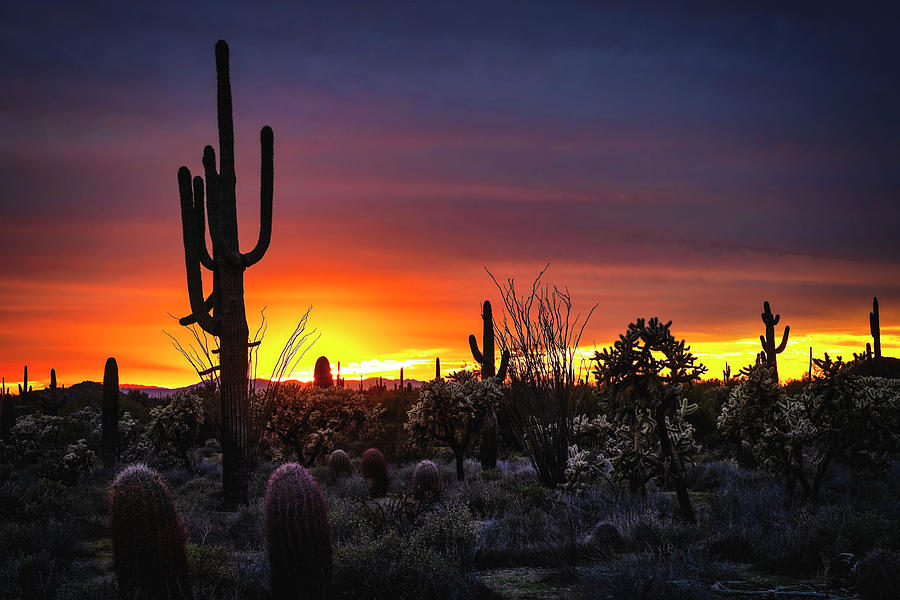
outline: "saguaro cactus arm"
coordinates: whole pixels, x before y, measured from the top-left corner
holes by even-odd
[[[208,300],[213,298],[212,293],[208,299],[204,299],[202,277],[200,268],[202,263],[200,246],[203,245],[203,253],[206,253],[205,244],[196,222],[196,203],[203,203],[203,180],[199,177],[193,178],[193,189],[191,175],[188,167],[181,167],[178,172],[178,178],[182,220],[183,240],[185,251],[185,261],[189,299],[191,307],[191,315],[180,320],[183,325],[195,322],[211,335],[218,335],[219,326],[209,313]]]

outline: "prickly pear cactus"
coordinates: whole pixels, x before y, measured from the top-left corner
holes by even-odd
[[[315,479],[298,463],[287,463],[278,468],[269,479],[264,501],[265,511],[265,529],[271,573],[272,594],[275,600],[304,598],[310,600],[322,599],[331,576],[332,562],[332,538],[328,510],[324,497]]]
[[[112,482],[108,494],[109,535],[112,541],[114,570],[118,579],[120,596],[130,598],[139,587],[148,599],[167,599],[186,600],[192,597],[185,554],[185,531],[168,489],[159,474],[143,464],[134,464],[121,471]]]

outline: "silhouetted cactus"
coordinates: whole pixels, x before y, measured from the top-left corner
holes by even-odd
[[[315,363],[314,372],[314,385],[323,388],[332,387],[334,383],[329,362],[326,356],[320,356]]]
[[[353,472],[353,468],[348,454],[344,450],[338,449],[329,454],[328,464],[331,477],[333,481],[337,480],[343,475],[351,475]]]
[[[491,412],[482,425],[480,444],[480,461],[483,470],[488,470],[495,469],[498,455],[499,426],[497,417],[495,413]]]
[[[435,367],[435,378],[436,380],[441,378],[441,373],[440,358],[436,356]]]
[[[495,371],[495,341],[491,302],[484,300],[482,316],[483,322],[483,336],[482,345],[483,351],[479,351],[477,340],[474,335],[469,335],[469,343],[474,358],[482,367],[481,372],[482,380],[496,375],[501,381],[505,379],[510,357],[509,351],[505,350],[502,354],[499,370]]]
[[[371,491],[373,496],[380,497],[385,495],[389,486],[388,466],[387,461],[383,454],[376,448],[369,448],[362,454],[360,465],[360,472],[361,476],[369,481]]]
[[[4,441],[8,441],[12,430],[15,425],[16,416],[15,407],[15,401],[12,395],[8,393],[5,383],[5,377],[2,380],[2,387],[0,387],[0,438]]]
[[[419,462],[414,471],[412,485],[412,491],[415,498],[421,501],[432,501],[440,496],[442,486],[441,481],[440,472],[435,463],[429,460],[424,460]]]
[[[785,326],[781,342],[776,348],[775,339],[775,326],[780,322],[780,314],[773,315],[768,301],[764,301],[764,312],[760,315],[765,325],[765,336],[760,335],[760,339],[765,360],[770,368],[773,369],[773,376],[776,382],[778,381],[777,360],[777,354],[781,353],[785,350],[789,335],[790,326]]]
[[[256,246],[248,253],[240,253],[236,210],[234,158],[234,134],[228,45],[220,39],[215,46],[219,148],[219,169],[217,173],[215,151],[210,145],[204,148],[203,157],[206,185],[206,207],[213,250],[211,256],[206,245],[204,209],[204,179],[198,176],[193,178],[189,169],[183,166],[178,170],[178,177],[186,271],[191,314],[178,321],[185,326],[195,323],[208,333],[219,338],[219,364],[211,370],[220,370],[221,430],[223,457],[223,487],[225,504],[230,506],[245,500],[252,461],[249,425],[249,336],[244,299],[244,271],[261,260],[269,247],[272,225],[273,183],[273,131],[266,125],[261,130],[260,228]],[[208,297],[204,294],[201,266],[213,272],[212,291]]]
[[[137,587],[141,587],[148,600],[186,599],[192,597],[185,554],[185,531],[168,489],[159,474],[142,463],[128,466],[118,474],[110,486],[108,497],[109,533],[112,542],[114,570],[118,579],[120,598],[132,598]]]
[[[315,600],[322,598],[331,576],[332,564],[332,538],[328,510],[324,497],[315,479],[298,463],[288,463],[279,467],[269,478],[264,500],[265,512],[265,528],[271,574],[272,595],[276,600],[301,598]]]
[[[111,357],[106,362],[104,374],[101,410],[101,449],[104,466],[109,467],[115,463],[118,457],[118,424],[119,402],[118,370],[115,358]]]
[[[404,387],[404,370],[402,366],[400,369],[400,373],[399,388],[402,390]]]
[[[873,309],[869,316],[870,326],[870,332],[873,338],[874,360],[874,374],[878,375],[881,363],[882,353],[880,331],[880,319],[878,301],[877,297],[873,297]]]
[[[18,385],[19,396],[20,398],[20,403],[25,401],[28,395],[32,391],[32,387],[28,385],[28,370],[27,365],[23,367],[24,369],[23,383]]]
[[[59,405],[57,399],[57,383],[55,369],[51,369],[50,376],[50,383],[48,388],[49,392],[49,407],[51,414],[56,415],[58,411]]]

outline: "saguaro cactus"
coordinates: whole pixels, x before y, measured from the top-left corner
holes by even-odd
[[[172,599],[185,600],[192,597],[185,553],[185,531],[168,489],[159,474],[143,464],[136,464],[128,467],[118,474],[111,485],[108,496],[109,531],[112,542],[114,570],[118,579],[120,598],[132,598],[137,587],[142,588],[146,598],[164,600]]]
[[[210,146],[204,147],[203,160],[212,254],[207,250],[204,215],[204,180],[200,176],[192,178],[190,170],[183,166],[178,171],[184,249],[191,314],[179,320],[182,325],[198,324],[203,330],[218,338],[223,450],[223,486],[226,505],[233,505],[246,499],[250,467],[248,375],[249,363],[249,334],[245,310],[243,276],[245,269],[259,262],[266,253],[271,239],[273,192],[273,131],[265,125],[260,134],[261,145],[260,226],[257,243],[249,253],[241,253],[239,248],[235,193],[234,140],[228,45],[220,39],[215,46],[217,77],[217,103],[219,146],[219,168],[217,172],[215,150]],[[200,266],[213,272],[212,291],[207,298],[204,294]]]
[[[104,466],[109,467],[115,463],[118,457],[118,423],[119,401],[118,372],[116,359],[110,356],[106,363],[104,372],[101,411],[101,447]]]
[[[32,391],[32,387],[28,385],[28,369],[26,364],[24,370],[23,383],[18,385],[19,396],[20,398],[20,403],[26,400],[28,394]]]
[[[293,600],[300,598],[315,600],[322,598],[331,576],[332,562],[332,540],[328,509],[322,492],[314,478],[298,463],[289,463],[281,466],[272,474],[268,482],[264,501],[265,511],[265,528],[271,575],[272,596],[277,600]]]
[[[498,455],[499,423],[495,412],[491,412],[482,424],[480,444],[480,461],[483,470],[488,470],[495,469]]]
[[[404,370],[402,366],[400,369],[400,373],[399,386],[401,390],[404,388]]]
[[[504,351],[501,358],[499,369],[495,371],[495,347],[494,326],[490,301],[485,300],[483,304],[482,318],[483,322],[483,338],[482,345],[483,351],[479,351],[477,340],[474,335],[469,335],[469,343],[474,358],[482,367],[481,373],[482,379],[497,376],[501,381],[505,379],[510,356],[508,350]]]
[[[58,410],[59,406],[57,399],[57,383],[55,369],[51,369],[50,376],[50,383],[48,388],[49,392],[49,406],[51,414],[56,414]]]
[[[441,378],[441,373],[440,358],[436,356],[435,365],[435,380],[437,380]]]
[[[869,316],[870,326],[870,331],[873,338],[874,362],[874,367],[875,373],[877,376],[880,365],[882,356],[880,330],[880,321],[878,301],[877,297],[873,297],[873,309]]]
[[[314,372],[314,384],[315,386],[324,388],[333,386],[334,384],[329,360],[324,356],[320,356],[315,363]]]
[[[11,432],[15,425],[16,416],[15,411],[15,402],[13,396],[9,394],[5,384],[5,377],[2,380],[2,387],[0,387],[0,439],[6,441],[9,439]]]
[[[765,360],[768,366],[773,369],[773,375],[776,382],[778,381],[777,360],[777,354],[781,353],[785,350],[789,335],[790,326],[785,326],[781,342],[776,348],[775,326],[780,322],[780,314],[773,315],[768,301],[764,301],[764,312],[760,315],[765,325],[765,336],[760,335],[760,339],[763,350]]]

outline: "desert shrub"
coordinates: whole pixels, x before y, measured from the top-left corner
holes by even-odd
[[[502,395],[500,385],[494,377],[482,380],[473,372],[460,371],[449,376],[449,380],[436,379],[423,385],[419,394],[419,401],[409,410],[406,428],[415,442],[422,448],[427,448],[434,441],[447,445],[454,454],[458,480],[466,478],[463,466],[465,455],[486,418],[491,416]]]
[[[90,472],[97,455],[89,448],[85,439],[79,439],[67,444],[61,434],[61,428],[67,424],[67,419],[62,417],[38,414],[19,416],[6,442],[0,442],[0,452],[13,466],[27,469],[40,477],[52,479],[73,485]]]
[[[857,589],[860,595],[861,600],[888,600],[896,597],[900,584],[900,557],[897,553],[882,549],[876,549],[867,554],[856,566],[855,570]]]
[[[596,598],[602,589],[603,597],[615,600],[711,600],[717,597],[708,589],[712,580],[734,577],[732,573],[723,565],[710,561],[705,557],[666,547],[657,550],[627,555],[609,564],[593,568],[584,576],[580,586],[583,599]]]
[[[151,409],[147,433],[148,437],[156,451],[163,455],[169,455],[177,458],[187,470],[192,471],[193,467],[189,452],[199,442],[200,430],[206,418],[202,399],[199,395],[186,391],[180,391],[172,394],[167,404]]]
[[[423,515],[409,528],[401,532],[391,526],[377,533],[363,521],[357,523],[351,538],[341,540],[335,528],[336,542],[332,595],[336,598],[360,598],[436,599],[465,598],[472,583],[471,569],[475,538],[471,517],[466,508],[458,505],[451,505],[442,510],[434,511]]]

